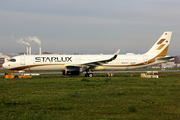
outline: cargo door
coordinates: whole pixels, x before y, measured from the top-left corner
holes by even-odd
[[[25,66],[26,65],[33,65],[34,63],[34,59],[31,57],[26,56]]]
[[[21,65],[25,65],[25,56],[21,56],[20,59],[20,63]]]

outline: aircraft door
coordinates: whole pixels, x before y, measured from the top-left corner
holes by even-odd
[[[21,65],[25,65],[25,56],[21,56],[20,59],[20,63]]]
[[[144,55],[143,58],[144,64],[148,64],[148,56]]]

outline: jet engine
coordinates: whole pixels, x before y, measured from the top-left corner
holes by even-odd
[[[80,73],[80,67],[74,66],[65,66],[65,70],[61,71],[63,72],[63,75],[79,75]]]

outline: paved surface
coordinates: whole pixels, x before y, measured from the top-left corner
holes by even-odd
[[[27,73],[29,72],[25,73],[26,74],[62,74],[62,72],[47,72],[33,73]],[[139,74],[139,72],[143,73],[144,72],[148,72],[146,71],[114,71],[114,73],[134,73],[138,72]],[[153,71],[164,72],[180,72],[180,70],[155,70]],[[110,71],[95,71],[92,73],[108,73],[112,71]],[[0,75],[4,75],[4,73],[0,73]],[[12,73],[16,75],[16,74],[20,74],[18,73]],[[84,74],[83,72],[82,74]]]

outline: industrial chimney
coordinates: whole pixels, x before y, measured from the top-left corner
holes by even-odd
[[[41,56],[41,47],[39,47],[39,53]]]
[[[29,46],[27,46],[27,55],[31,55],[31,47]]]
[[[29,55],[31,55],[31,47],[29,45]]]
[[[29,53],[29,49],[27,45],[27,56]]]

